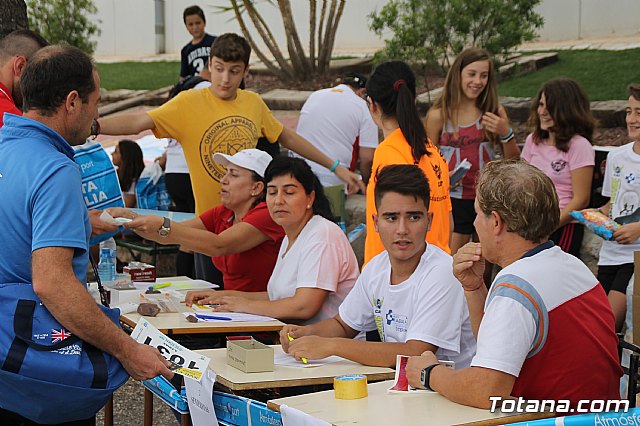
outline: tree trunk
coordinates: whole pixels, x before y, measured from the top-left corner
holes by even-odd
[[[336,0],[332,0],[329,12],[325,29],[325,33],[322,45],[322,48],[318,56],[318,70],[320,74],[322,74],[328,71],[332,52],[339,21],[344,9],[345,1],[341,0],[340,5],[337,7]]]
[[[282,69],[275,66],[257,46],[252,37],[241,14],[237,0],[231,0],[231,5],[237,21],[245,38],[264,65],[279,78],[284,81],[290,80],[291,76],[286,74]]]
[[[0,38],[1,38],[13,31],[19,29],[24,29],[28,28],[27,13],[26,5],[24,0],[0,0]]]
[[[283,56],[279,47],[273,35],[260,14],[255,8],[253,2],[248,0],[244,0],[245,9],[252,21],[256,29],[267,47],[284,73],[291,76],[293,75],[294,71]],[[255,54],[259,54],[257,50]]]
[[[322,5],[317,33],[317,42],[318,46],[317,51],[317,57],[316,68],[319,74],[323,74],[319,70],[320,67],[319,64],[321,53],[324,48],[324,44],[322,35],[326,16],[327,0],[322,0]]]
[[[326,54],[325,63],[328,65],[325,71],[329,71],[329,67],[332,53],[334,48],[335,40],[340,20],[343,14],[344,8],[346,4],[346,0],[340,0],[340,2],[337,13],[336,13],[333,21],[331,30],[329,33],[329,37],[328,44],[326,48]]]
[[[309,42],[309,55],[310,63],[314,73],[317,71],[315,44],[315,40],[316,34],[315,35],[316,27],[316,13],[317,5],[316,0],[310,0],[310,19]]]
[[[287,43],[292,63],[296,68],[299,67],[299,72],[303,74],[305,80],[309,76],[312,71],[305,53],[296,28],[290,2],[289,0],[278,0],[287,38]]]

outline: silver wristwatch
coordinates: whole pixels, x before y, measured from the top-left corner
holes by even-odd
[[[164,218],[164,221],[162,225],[158,230],[158,233],[160,237],[168,237],[169,233],[171,229],[170,227],[171,223],[169,218]]]

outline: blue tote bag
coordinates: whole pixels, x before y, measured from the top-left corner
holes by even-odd
[[[2,408],[14,412],[35,422],[44,424],[59,423],[88,418],[96,414],[114,392],[128,380],[129,375],[116,358],[79,339],[64,328],[49,312],[34,292],[31,283],[0,284],[0,387],[2,391]],[[119,320],[119,310],[100,306],[104,313],[117,325]]]
[[[165,180],[164,173],[158,162],[155,162],[146,166],[138,179],[135,190],[136,194],[137,208],[144,209],[167,211],[171,205],[171,199],[167,190]]]
[[[89,140],[85,144],[74,147],[75,152],[74,157],[75,162],[79,165],[82,176],[82,191],[86,206],[90,210],[96,209],[103,210],[110,207],[124,207],[124,202],[116,171],[110,157],[100,144],[95,141]],[[115,235],[118,231],[102,234],[91,238],[90,245],[92,245],[102,242]]]

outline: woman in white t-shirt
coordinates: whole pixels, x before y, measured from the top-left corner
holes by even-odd
[[[138,179],[145,166],[143,159],[143,154],[141,148],[135,141],[125,139],[118,142],[112,156],[112,162],[117,168],[117,172],[118,178],[123,195],[125,207],[131,208],[135,208],[137,204],[135,190]]]
[[[221,305],[214,310],[258,314],[303,324],[311,323],[336,316],[338,308],[357,280],[359,273],[356,257],[345,235],[339,227],[330,220],[332,216],[330,206],[319,181],[305,161],[297,158],[277,157],[270,164],[265,173],[267,185],[267,205],[273,220],[283,228],[286,235],[281,246],[273,273],[269,281],[266,292],[248,293],[235,291],[203,292],[190,292],[186,299],[187,305],[214,303]]]
[[[521,158],[540,169],[552,179],[557,192],[561,213],[559,226],[549,238],[564,251],[578,257],[580,250],[584,229],[582,225],[572,220],[569,212],[586,208],[589,202],[595,161],[595,152],[591,144],[595,121],[591,113],[589,99],[580,85],[573,80],[565,78],[557,78],[544,83],[532,104],[530,119],[534,131],[527,137]]]

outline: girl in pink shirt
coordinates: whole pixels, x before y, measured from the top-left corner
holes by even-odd
[[[584,230],[581,225],[572,221],[569,212],[586,208],[589,202],[595,159],[595,152],[591,144],[595,121],[591,113],[588,97],[579,84],[573,80],[565,78],[557,78],[544,83],[533,102],[529,122],[535,130],[527,137],[521,158],[537,167],[550,177],[556,187],[561,213],[559,226],[550,238],[566,252],[578,257]]]

